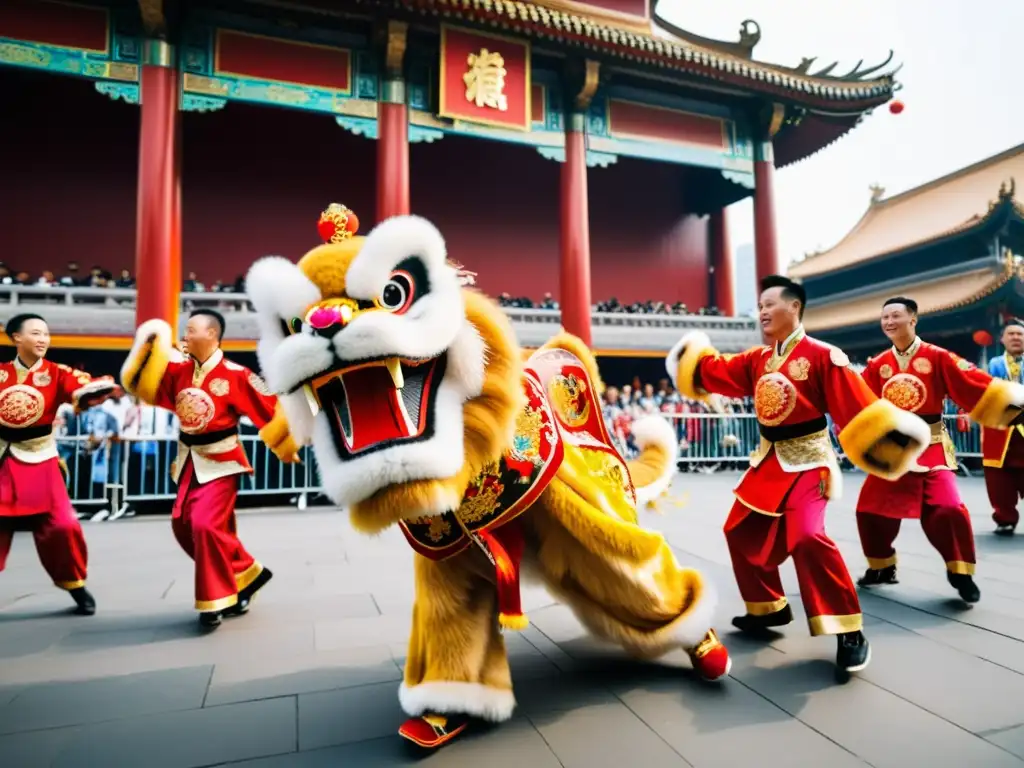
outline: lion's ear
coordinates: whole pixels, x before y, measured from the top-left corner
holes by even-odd
[[[281,257],[269,256],[255,262],[248,272],[245,285],[247,293],[256,311],[260,334],[260,341],[257,352],[262,370],[268,370],[272,353],[288,334],[290,325],[294,318],[301,318],[309,306],[322,298],[320,291],[293,262]]]

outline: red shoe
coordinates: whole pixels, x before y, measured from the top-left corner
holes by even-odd
[[[399,729],[399,735],[420,747],[427,749],[436,749],[446,744],[454,739],[468,727],[470,720],[468,716],[462,715],[440,715],[427,714],[407,720]]]
[[[713,629],[709,629],[703,640],[693,649],[689,653],[694,669],[702,679],[709,682],[717,680],[729,674],[732,662],[728,652]]]

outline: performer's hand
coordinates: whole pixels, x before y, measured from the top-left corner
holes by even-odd
[[[302,464],[299,447],[291,436],[289,435],[276,445],[270,447],[272,452],[278,459],[284,463],[293,464]]]

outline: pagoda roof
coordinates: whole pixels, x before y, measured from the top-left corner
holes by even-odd
[[[862,218],[836,246],[824,252],[808,256],[805,260],[789,267],[788,275],[795,278],[806,278],[846,268],[906,250],[940,241],[983,225],[1001,211],[1003,205],[1011,205],[1019,215],[1024,215],[1024,206],[1016,190],[1015,178],[1024,182],[1024,143],[1004,152],[900,194],[882,199],[879,188],[873,188],[874,196]]]
[[[883,302],[895,295],[904,295],[915,300],[919,308],[919,317],[955,310],[978,302],[993,294],[1014,279],[1021,280],[1021,269],[1007,258],[1002,269],[984,268],[939,279],[911,284],[840,302],[829,302],[816,306],[808,306],[803,321],[805,328],[812,333],[820,331],[879,322]]]

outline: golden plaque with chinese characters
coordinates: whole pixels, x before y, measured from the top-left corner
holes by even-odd
[[[478,107],[487,107],[504,112],[508,110],[508,101],[504,91],[507,73],[503,56],[499,53],[490,51],[486,48],[481,48],[479,52],[469,54],[467,58],[468,71],[462,76],[466,86],[465,97],[467,101],[473,103]]]

